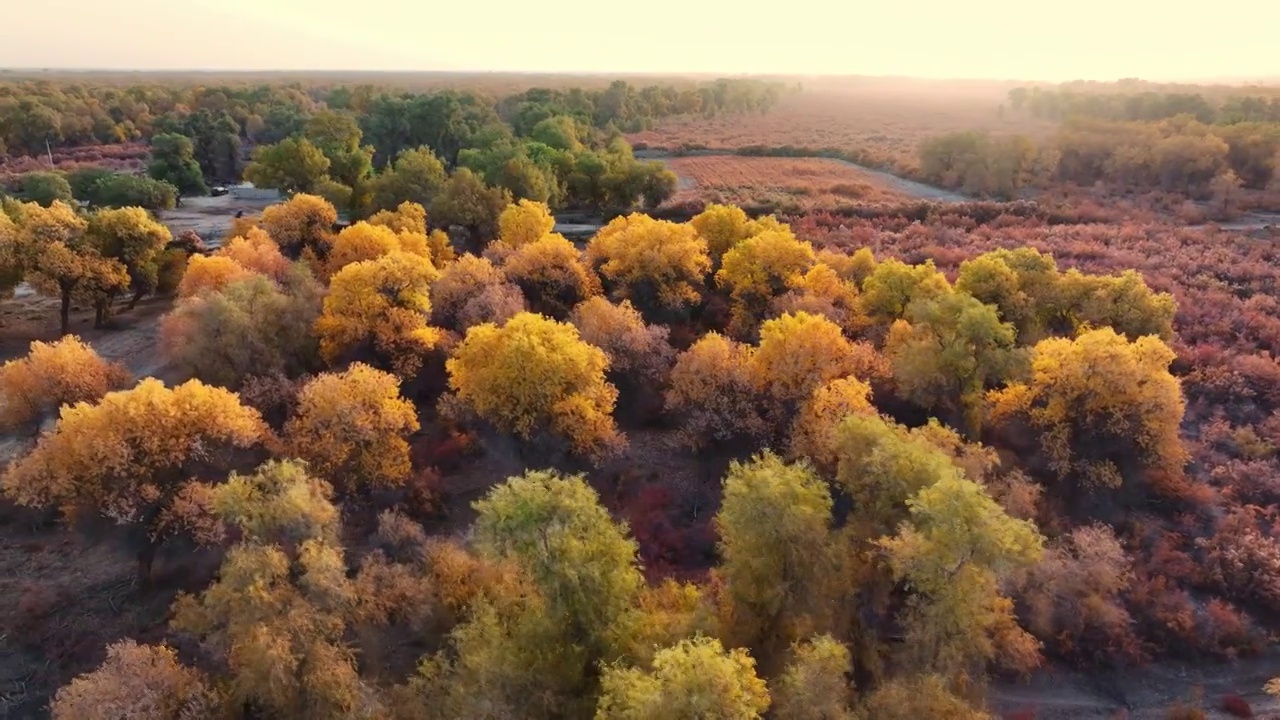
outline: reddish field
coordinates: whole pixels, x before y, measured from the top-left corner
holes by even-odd
[[[680,189],[674,201],[698,200],[751,205],[778,203],[787,204],[794,203],[806,208],[829,207],[852,203],[902,202],[906,196],[881,184],[876,178],[837,160],[814,158],[783,158],[720,156],[689,156],[673,158],[668,161],[669,167],[680,177]]]
[[[1051,124],[1024,118],[1004,117],[1000,110],[1010,86],[999,84],[954,85],[905,80],[897,84],[864,85],[831,81],[805,82],[803,92],[786,97],[775,108],[762,115],[727,115],[710,118],[696,117],[671,118],[654,129],[628,135],[629,142],[674,149],[684,144],[714,148],[735,148],[754,145],[832,148],[863,153],[868,160],[895,165],[905,171],[915,164],[917,144],[924,138],[950,131],[971,129],[1038,134],[1052,128]]]

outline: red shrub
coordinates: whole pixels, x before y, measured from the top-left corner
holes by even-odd
[[[1223,697],[1222,702],[1222,709],[1226,712],[1236,717],[1243,718],[1251,718],[1255,716],[1249,703],[1242,698],[1236,695],[1228,695]]]

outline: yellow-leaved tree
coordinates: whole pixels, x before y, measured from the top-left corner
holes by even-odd
[[[195,635],[229,672],[228,692],[235,704],[252,714],[279,717],[303,717],[332,720],[381,716],[376,696],[359,678],[354,654],[344,641],[346,619],[356,602],[353,585],[346,575],[346,565],[339,534],[339,516],[327,484],[308,475],[303,464],[289,461],[267,463],[250,476],[233,475],[228,482],[214,490],[214,506],[219,520],[237,529],[242,540],[228,551],[216,581],[198,597],[181,595],[174,605],[174,629]]]
[[[858,716],[851,708],[853,686],[850,678],[852,667],[850,650],[829,635],[823,634],[793,645],[785,671],[773,682],[773,716],[781,720],[854,720]]]
[[[403,246],[400,237],[389,228],[361,221],[343,229],[335,238],[326,260],[326,270],[331,276],[352,263],[368,260],[374,260],[397,251],[403,251],[422,256],[429,257],[429,252],[425,247],[417,248],[418,252]]]
[[[129,527],[138,551],[140,576],[147,578],[156,551],[167,535],[191,534],[209,540],[206,514],[208,487],[193,479],[229,466],[231,451],[259,445],[268,431],[257,411],[242,405],[234,393],[193,380],[171,389],[149,377],[130,390],[108,393],[96,404],[81,403],[65,409],[54,430],[42,437],[32,452],[11,465],[0,482],[6,494],[20,505],[35,507],[56,505],[74,520],[97,515]]]
[[[754,659],[743,649],[726,651],[718,640],[700,636],[658,651],[648,670],[617,665],[606,667],[601,680],[601,694],[595,716],[596,720],[657,720],[661,718],[698,718],[702,720],[753,720],[761,718],[771,703],[765,681],[756,675]]]
[[[583,455],[601,457],[619,449],[625,441],[618,431],[611,415],[618,391],[604,379],[608,361],[604,352],[582,341],[574,326],[529,313],[520,313],[500,327],[488,323],[471,328],[446,364],[451,388],[463,405],[502,432],[515,435],[532,447],[544,445],[551,436],[567,440],[573,451]]]
[[[581,252],[570,242],[558,234],[549,234],[535,241],[521,245],[505,262],[503,269],[508,279],[520,288],[533,310],[563,321],[575,305],[600,292],[599,281],[583,263]]]
[[[754,234],[754,225],[745,212],[738,206],[709,203],[703,211],[691,219],[690,223],[707,245],[709,255],[714,263],[718,265],[723,255],[740,242]]]
[[[96,401],[110,391],[122,388],[130,382],[132,376],[123,365],[105,360],[76,336],[68,336],[54,343],[33,342],[28,356],[8,361],[0,368],[0,427],[11,430],[27,427],[35,429],[63,405]]]
[[[456,253],[448,234],[442,230],[431,230],[428,226],[426,209],[420,204],[405,200],[394,210],[382,210],[369,217],[366,221],[371,225],[387,227],[400,236],[402,245],[407,249],[420,245],[424,239],[431,261],[439,268],[444,268],[456,258]]]
[[[115,260],[124,266],[129,279],[129,289],[133,294],[128,307],[133,308],[142,296],[155,290],[158,284],[161,256],[172,237],[168,228],[151,217],[146,211],[138,207],[102,208],[91,215],[87,232],[100,255]],[[125,289],[112,286],[99,291],[94,299],[95,313],[95,326],[100,327],[106,320],[116,295]]]
[[[620,219],[615,219],[592,239],[586,251],[590,263],[603,278],[610,297],[616,300],[630,300],[650,322],[681,315],[700,301],[705,277],[711,267],[706,244],[692,226],[654,219],[642,214],[636,214]]]
[[[56,200],[47,209],[33,202],[21,205],[15,219],[16,229],[12,250],[15,264],[25,269],[25,278],[39,293],[60,299],[61,334],[68,334],[70,327],[70,311],[73,300],[92,304],[102,297],[126,290],[131,283],[127,268],[119,259],[103,255],[100,241],[89,233],[89,222],[68,205]]]
[[[420,428],[414,406],[401,396],[397,377],[356,362],[342,373],[324,373],[309,381],[298,394],[296,414],[285,424],[283,436],[285,453],[307,461],[312,472],[341,492],[349,493],[368,488],[396,486],[404,482],[411,470],[407,437]]]
[[[328,362],[337,363],[346,358],[368,360],[405,378],[415,375],[420,368],[424,357],[440,340],[440,330],[426,324],[431,312],[430,287],[439,274],[427,258],[402,252],[393,252],[385,256],[348,265],[333,276],[316,328],[320,341],[321,352]]]
[[[771,402],[770,408],[779,423],[789,423],[797,410],[818,388],[834,379],[846,376],[854,370],[854,347],[843,335],[839,326],[824,317],[801,312],[794,315],[788,314],[766,322],[761,326],[759,346],[752,358],[752,369],[754,380]]]
[[[919,265],[910,265],[895,259],[880,261],[862,284],[862,305],[871,320],[882,325],[887,325],[904,316],[909,305],[918,298],[932,298],[947,293],[951,288],[944,275],[936,269],[932,260]]]
[[[508,205],[498,217],[498,234],[497,241],[514,248],[538,241],[553,231],[555,220],[546,204],[521,198],[516,204]]]
[[[681,426],[680,435],[683,443],[693,448],[720,447],[759,441],[767,434],[769,427],[762,415],[763,401],[753,373],[755,348],[709,332],[678,356],[670,375],[670,386],[665,397],[667,411],[678,418]]]
[[[801,285],[806,274],[815,263],[814,251],[810,243],[799,240],[788,231],[770,230],[751,237],[739,243],[724,255],[721,266],[715,276],[717,285],[730,292],[733,302],[733,330],[736,335],[746,338],[753,335],[760,320],[767,313],[770,303],[779,296]]]
[[[1131,341],[1108,327],[1080,334],[1076,339],[1053,338],[1037,343],[1032,352],[1031,378],[990,394],[992,420],[998,423],[1021,419],[1039,432],[1040,448],[1059,478],[1090,488],[1118,488],[1147,471],[1181,476],[1187,455],[1178,434],[1185,407],[1179,381],[1168,371],[1175,353],[1158,337],[1148,336]]]

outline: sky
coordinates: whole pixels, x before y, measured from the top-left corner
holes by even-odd
[[[1280,77],[1280,0],[1075,0],[1047,2],[1043,0],[789,0],[774,3],[691,0],[647,0],[632,3],[603,0],[435,0],[134,0],[105,4],[98,0],[0,0],[0,68],[480,71],[625,73],[832,74],[1061,81],[1131,77],[1156,80]]]

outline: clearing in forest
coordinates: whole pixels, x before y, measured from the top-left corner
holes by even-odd
[[[855,203],[899,202],[906,199],[905,195],[884,185],[878,178],[844,161],[821,158],[785,158],[730,156],[689,156],[672,158],[667,163],[680,179],[680,189],[675,200],[692,199],[750,205],[761,204],[797,204],[807,208],[830,207]]]

